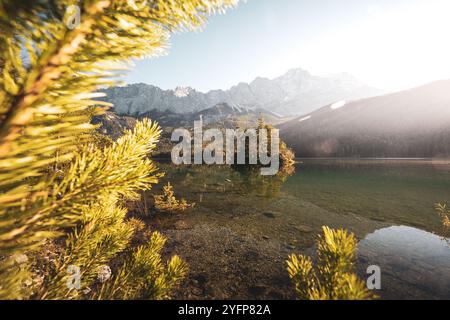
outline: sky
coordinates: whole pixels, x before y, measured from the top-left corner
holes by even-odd
[[[165,56],[137,61],[126,79],[127,83],[147,83],[166,89],[173,89],[178,86],[189,86],[204,92],[214,89],[227,89],[241,82],[250,82],[257,77],[275,78],[294,68],[302,68],[317,76],[343,72],[350,73],[365,83],[378,88],[392,91],[405,89],[442,79],[450,79],[450,0],[247,0],[225,14],[213,16],[202,31],[172,35],[170,47]]]

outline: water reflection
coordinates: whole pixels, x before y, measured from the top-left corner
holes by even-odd
[[[422,299],[450,299],[450,248],[448,240],[431,233],[411,227],[401,226],[395,226],[378,230],[366,236],[358,245],[358,252],[360,268],[366,267],[370,265],[377,265],[381,267],[382,275],[382,287],[381,294],[383,298]]]
[[[296,172],[281,172],[278,176],[262,177],[260,172],[242,169],[237,170],[226,166],[198,166],[176,167],[169,163],[160,164],[161,170],[167,173],[160,185],[170,181],[174,186],[177,195],[198,204],[181,218],[191,229],[200,226],[209,230],[226,229],[230,234],[251,239],[270,257],[264,264],[275,270],[262,280],[272,289],[282,291],[279,283],[273,279],[284,276],[283,259],[294,250],[300,252],[313,248],[316,236],[324,225],[336,228],[344,228],[354,232],[361,241],[359,245],[359,275],[366,278],[366,268],[371,265],[380,265],[382,273],[382,290],[379,294],[384,298],[437,299],[450,299],[450,247],[446,241],[435,235],[421,230],[441,231],[441,222],[434,209],[436,202],[449,202],[450,172],[447,163],[439,164],[422,161],[307,161],[297,164]],[[255,265],[243,264],[241,273],[249,272]],[[195,239],[213,244],[216,239]],[[199,237],[208,237],[207,233],[199,233]],[[200,269],[209,269],[209,265],[201,265]],[[278,263],[274,257],[282,261]]]
[[[246,167],[240,166],[233,166],[232,168],[237,172],[241,173],[240,180],[240,187],[243,193],[255,193],[260,196],[267,198],[277,198],[280,194],[281,189],[283,185],[287,180],[291,176],[295,173],[295,166],[290,166],[282,167],[280,171],[276,175],[272,176],[262,176],[258,168],[254,169]]]

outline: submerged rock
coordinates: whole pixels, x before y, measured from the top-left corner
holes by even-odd
[[[103,265],[99,267],[97,271],[97,276],[98,280],[102,283],[104,283],[111,278],[112,273],[111,268],[107,265]]]
[[[275,213],[269,212],[264,212],[263,215],[268,218],[273,219],[277,218],[276,217]]]

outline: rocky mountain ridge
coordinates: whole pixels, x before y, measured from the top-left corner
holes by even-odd
[[[117,114],[139,116],[152,110],[167,111],[178,113],[191,113],[207,109],[222,103],[226,103],[232,107],[248,109],[265,109],[282,116],[300,115],[341,99],[352,100],[383,94],[382,90],[375,89],[363,84],[350,75],[345,73],[323,77],[315,76],[302,69],[292,69],[280,77],[273,79],[259,77],[250,83],[242,82],[228,90],[214,90],[204,93],[189,87],[179,87],[174,90],[164,90],[158,87],[141,83],[107,89],[103,91],[107,96],[103,99],[114,104],[114,110]]]

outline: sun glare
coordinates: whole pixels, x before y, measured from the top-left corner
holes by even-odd
[[[439,79],[450,79],[450,65],[447,60],[450,55],[450,44],[448,40],[450,1],[446,0],[436,0],[434,1],[419,1],[414,4],[403,6],[398,6],[388,11],[379,6],[371,6],[367,11],[367,17],[363,17],[358,21],[348,23],[348,27],[335,30],[329,30],[322,36],[305,48],[299,49],[292,53],[292,59],[297,61],[301,57],[300,61],[306,65],[310,71],[321,74],[345,71],[355,75],[364,82],[380,88],[392,90],[404,89],[419,85]]]

